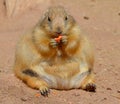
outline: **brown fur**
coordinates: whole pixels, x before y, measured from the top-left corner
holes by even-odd
[[[94,62],[94,58],[92,50],[90,44],[84,34],[81,33],[78,25],[75,21],[73,17],[66,13],[66,11],[61,7],[52,7],[48,9],[48,10],[44,15],[41,20],[32,31],[22,37],[17,45],[16,52],[14,70],[17,77],[18,77],[27,83],[30,87],[39,89],[41,92],[41,94],[46,96],[48,93],[49,88],[62,89],[66,89],[79,88],[86,89],[87,84],[91,83],[94,84],[94,79],[92,71]],[[62,31],[62,39],[60,44],[57,44],[54,39],[56,37],[60,34],[56,33],[60,30],[61,33]]]

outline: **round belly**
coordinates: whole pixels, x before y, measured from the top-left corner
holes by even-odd
[[[74,76],[73,76],[70,78],[64,77],[66,76],[62,77],[54,76],[47,74],[47,75],[42,77],[44,81],[45,80],[48,84],[51,89],[52,88],[56,89],[65,90],[65,89],[68,90],[66,89],[80,88],[81,84],[84,79],[88,74],[88,72],[81,72],[83,73],[79,73]]]

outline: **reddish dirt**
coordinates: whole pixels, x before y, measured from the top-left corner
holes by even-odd
[[[22,15],[10,17],[8,18],[5,13],[5,7],[0,5],[0,104],[120,104],[120,0],[53,0],[48,3],[41,4],[24,12]],[[26,32],[30,30],[37,22],[42,14],[43,11],[48,7],[52,5],[56,5],[58,4],[62,5],[73,15],[80,25],[83,32],[88,35],[95,49],[95,60],[96,58],[94,70],[96,77],[96,81],[97,89],[95,93],[88,92],[78,89],[66,91],[51,90],[51,94],[46,99],[42,96],[37,97],[34,95],[40,91],[32,89],[28,87],[20,80],[15,77],[13,72],[12,67],[14,60],[15,49],[16,43],[21,35]],[[0,2],[1,5],[2,0]]]

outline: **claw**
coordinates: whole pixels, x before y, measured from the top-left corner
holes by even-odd
[[[86,86],[86,90],[91,92],[95,92],[96,88],[96,85],[92,83],[88,83]]]
[[[50,89],[46,87],[42,87],[41,89],[40,87],[40,92],[42,96],[47,97],[48,97],[49,92],[50,94]]]
[[[67,43],[67,37],[66,36],[62,36],[61,41],[64,45],[65,44]]]
[[[51,39],[50,43],[50,47],[51,45],[54,49],[55,48],[59,45],[58,44],[55,39]]]

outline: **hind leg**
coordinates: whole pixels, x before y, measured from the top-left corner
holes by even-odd
[[[39,89],[39,90],[41,94],[41,95],[45,96],[49,96],[48,95],[50,92],[50,90],[47,83],[43,80],[41,80],[37,78],[33,77],[29,77],[26,81],[27,81],[27,85],[33,88],[35,88]]]
[[[48,95],[50,92],[48,84],[44,81],[45,80],[40,79],[39,75],[35,72],[33,72],[35,71],[30,69],[26,69],[22,71],[16,71],[16,75],[25,82],[26,82],[26,84],[32,88],[35,88],[40,90],[41,95],[45,96],[49,96]]]
[[[81,88],[87,91],[94,92],[95,92],[96,88],[95,82],[94,79],[94,75],[91,73],[88,74],[88,75],[83,81],[81,85]]]

